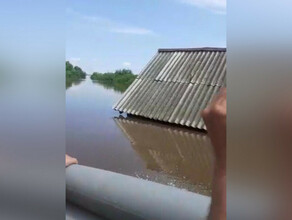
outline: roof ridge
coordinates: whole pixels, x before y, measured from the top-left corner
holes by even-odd
[[[226,52],[226,48],[214,47],[203,47],[199,48],[164,48],[158,49],[158,52],[191,52],[204,51],[225,52]]]

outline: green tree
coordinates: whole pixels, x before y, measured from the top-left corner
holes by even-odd
[[[117,70],[113,73],[107,72],[109,73],[98,73],[96,72],[91,75],[91,79],[98,82],[98,83],[102,84],[108,88],[110,87],[110,86],[116,90],[123,92],[128,88],[131,83],[135,80],[137,76],[133,74],[133,73],[131,70],[127,69],[119,69],[121,70]]]
[[[72,84],[72,83],[86,78],[86,74],[81,68],[77,66],[73,66],[69,61],[66,61],[66,88],[70,87]]]

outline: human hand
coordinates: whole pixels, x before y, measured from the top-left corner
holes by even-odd
[[[206,109],[202,111],[202,116],[206,125],[209,137],[210,137],[214,150],[216,163],[215,167],[225,171],[226,167],[226,112],[227,114],[226,105],[227,101],[226,100],[226,88],[223,88],[214,98]]]
[[[212,201],[208,218],[208,220],[226,220],[226,112],[226,87],[217,94],[212,101],[206,109],[202,111],[202,116],[206,125],[209,137],[210,137],[214,149],[215,157],[215,166],[213,179],[212,194]]]
[[[76,158],[70,157],[70,156],[66,154],[65,158],[65,162],[66,166],[67,167],[74,164],[78,164],[78,162]]]

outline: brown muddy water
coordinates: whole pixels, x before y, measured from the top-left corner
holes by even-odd
[[[210,195],[211,191],[212,166],[213,160],[210,142],[206,134],[190,129],[184,128],[149,120],[121,115],[112,109],[113,104],[118,101],[123,94],[119,89],[106,86],[94,82],[88,77],[86,80],[74,83],[66,92],[66,153],[77,158],[80,164],[133,176],[195,192],[205,195]]]

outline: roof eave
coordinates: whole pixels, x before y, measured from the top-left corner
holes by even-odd
[[[199,48],[164,48],[158,49],[158,52],[196,52],[203,51],[222,52],[226,52],[226,48],[209,47],[203,47]]]

